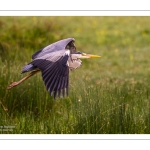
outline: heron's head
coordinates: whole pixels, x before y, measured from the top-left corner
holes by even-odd
[[[100,58],[102,56],[96,55],[88,54],[81,52],[76,52],[76,54],[77,54],[79,59],[82,58],[80,59],[89,58]]]

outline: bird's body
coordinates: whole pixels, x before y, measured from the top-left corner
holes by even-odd
[[[23,67],[22,73],[27,72],[32,70],[36,70],[34,69],[39,68],[33,63],[36,61],[43,60],[47,60],[51,62],[49,63],[54,63],[58,61],[58,60],[66,55],[69,56],[76,53],[76,48],[74,43],[74,39],[72,38],[67,38],[69,39],[62,40],[54,43],[38,51],[34,54],[32,56],[33,61],[27,65]]]
[[[51,97],[53,94],[55,100],[56,96],[60,97],[62,94],[63,96],[68,95],[69,78],[69,74],[70,70],[76,69],[81,66],[82,60],[81,62],[80,58],[83,58],[100,57],[96,55],[91,55],[76,51],[76,47],[74,43],[75,42],[74,38],[66,38],[68,39],[61,40],[50,45],[36,52],[32,57],[33,61],[23,67],[22,72],[23,73],[27,72],[32,71],[29,75],[29,77],[36,73],[37,72],[41,71],[43,80],[47,89],[50,93]],[[19,85],[15,81],[13,85],[12,83],[8,88],[9,89],[17,85]],[[27,79],[23,79],[23,81],[25,80]],[[20,84],[22,81],[18,83]]]

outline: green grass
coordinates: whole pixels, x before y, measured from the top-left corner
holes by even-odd
[[[0,119],[0,133],[19,134],[27,133],[48,134],[125,134],[150,134],[150,66],[149,62],[150,52],[150,17],[0,17]],[[102,55],[100,59],[93,59],[83,60],[83,64],[81,68],[70,73],[70,88],[68,97],[54,100],[46,90],[40,74],[34,76],[20,85],[8,91],[6,88],[12,81],[17,81],[26,75],[20,73],[24,65],[31,61],[32,54],[41,48],[61,39],[69,37],[74,37],[76,41],[77,50],[98,55]],[[9,126],[14,127],[11,131]],[[10,130],[3,130],[7,128],[8,126]]]

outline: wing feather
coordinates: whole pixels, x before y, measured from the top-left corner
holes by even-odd
[[[55,69],[57,69],[54,65],[54,69],[52,68],[54,70],[48,70],[46,74],[45,73],[44,71],[42,75],[43,76],[45,83],[45,84],[49,84],[50,80],[52,83],[52,79],[53,81],[55,76],[56,77],[58,73],[59,72]]]
[[[49,59],[36,59],[31,63],[42,71],[42,74],[43,80],[47,90],[50,92],[50,95],[54,95],[54,100],[58,94],[59,98],[61,94],[63,96],[68,95],[68,89],[69,71],[69,66],[68,68],[67,63],[69,56],[65,54],[64,55],[58,58],[57,56],[58,61],[54,62]]]
[[[68,44],[69,43],[72,41],[74,41],[74,38],[66,38],[68,39],[61,40],[47,46],[42,49],[41,49],[34,54],[32,55],[32,59],[34,59],[45,56],[45,55],[49,56],[50,54],[52,57],[51,53],[58,51],[60,51],[64,49],[66,49],[66,47]]]

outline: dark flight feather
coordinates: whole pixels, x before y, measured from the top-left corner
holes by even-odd
[[[69,72],[69,68],[66,64],[68,60],[69,55],[66,55],[62,57],[56,62],[52,62],[48,60],[38,59],[33,61],[32,64],[32,65],[37,67],[38,68],[42,71],[42,75],[45,85],[47,89],[50,93],[50,95],[54,94],[54,98],[56,98],[57,94],[58,94],[60,98],[60,95],[64,96],[68,94],[68,84]],[[61,92],[62,90],[62,94]],[[45,67],[46,66],[48,67]]]

